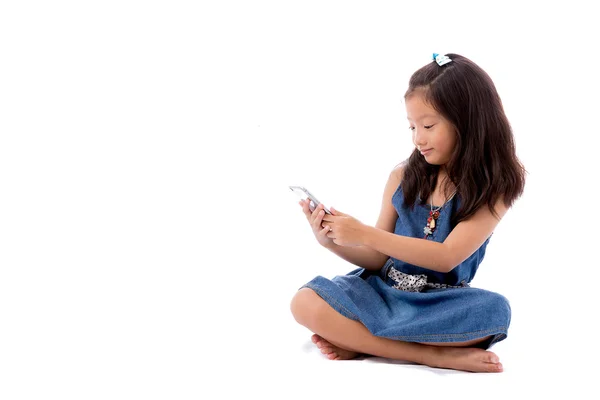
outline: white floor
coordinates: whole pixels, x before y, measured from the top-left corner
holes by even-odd
[[[310,332],[296,324],[292,317],[286,313],[285,307],[274,307],[267,309],[251,313],[253,321],[261,321],[248,330],[241,327],[237,335],[230,335],[231,342],[221,340],[222,347],[210,351],[215,357],[213,363],[221,368],[210,380],[223,394],[224,399],[230,394],[241,396],[252,394],[264,398],[308,398],[321,399],[338,398],[361,399],[366,397],[411,395],[433,399],[441,396],[453,399],[479,399],[483,396],[493,399],[504,399],[511,396],[543,398],[557,394],[561,398],[587,398],[594,385],[594,362],[589,359],[596,356],[598,351],[577,341],[564,339],[570,334],[580,330],[574,327],[565,329],[558,324],[539,325],[539,321],[529,321],[525,318],[514,318],[509,338],[490,349],[500,356],[506,370],[500,374],[480,374],[431,368],[401,361],[378,358],[370,358],[347,361],[331,361],[326,359],[309,340]],[[233,344],[234,360],[224,352]],[[516,306],[516,313],[523,315],[523,310]]]
[[[230,336],[236,344],[234,355],[245,354],[241,359],[231,360],[219,350],[215,351],[217,361],[225,375],[216,374],[214,384],[224,392],[241,396],[251,393],[262,398],[312,398],[316,399],[343,398],[356,399],[410,395],[434,399],[442,396],[453,399],[504,399],[512,397],[541,398],[557,395],[561,398],[588,398],[594,386],[594,360],[598,353],[594,347],[567,337],[591,329],[568,317],[562,324],[550,322],[561,313],[541,313],[555,316],[545,320],[526,316],[528,304],[513,304],[515,314],[508,338],[491,349],[501,358],[505,371],[499,374],[480,374],[432,368],[402,361],[385,359],[375,357],[348,361],[331,361],[325,358],[310,341],[311,332],[296,324],[284,306],[253,311],[251,319],[258,322],[249,331],[241,328],[239,334]],[[235,377],[235,383],[227,384],[230,377]]]

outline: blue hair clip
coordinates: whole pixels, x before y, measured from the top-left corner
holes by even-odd
[[[433,58],[439,66],[442,66],[452,61],[450,58],[444,55],[440,55],[437,53],[433,53]]]

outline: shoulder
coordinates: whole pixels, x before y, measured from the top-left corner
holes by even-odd
[[[385,186],[384,193],[384,199],[389,201],[392,197],[400,185],[403,178],[405,168],[403,164],[397,164],[390,172]]]
[[[392,200],[394,194],[398,188],[402,179],[404,167],[400,164],[395,167],[390,173],[387,180],[383,193],[380,215],[376,224],[377,228],[390,232],[394,232],[395,223],[398,216]]]
[[[388,177],[386,188],[389,190],[392,186],[394,190],[395,191],[400,184],[403,178],[405,169],[405,165],[406,164],[403,163],[396,165],[391,171]]]
[[[394,178],[398,180],[398,182],[400,182],[404,174],[405,168],[406,167],[405,163],[400,163],[394,167],[390,173],[390,178]]]
[[[485,206],[481,207],[481,212],[488,214],[489,219],[489,215],[498,222],[501,220],[511,207],[510,204],[506,204],[506,199],[502,196],[497,199],[493,207]]]

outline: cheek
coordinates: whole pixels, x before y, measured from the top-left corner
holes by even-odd
[[[447,134],[444,141],[445,143],[445,147],[448,151],[452,151],[454,148],[456,144],[456,136],[454,133],[450,133],[448,134]]]
[[[455,146],[456,148],[457,140],[456,135],[453,135],[451,141],[450,146],[451,150],[454,150]]]

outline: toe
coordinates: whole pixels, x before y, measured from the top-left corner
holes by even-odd
[[[485,371],[490,372],[502,372],[503,370],[502,364],[500,363],[492,363],[488,364],[485,364]]]
[[[491,352],[487,351],[486,351],[483,355],[482,361],[489,363],[495,364],[499,363],[499,359],[497,355]]]
[[[316,344],[317,343],[322,339],[319,335],[315,334],[313,334],[311,338],[312,342]]]

